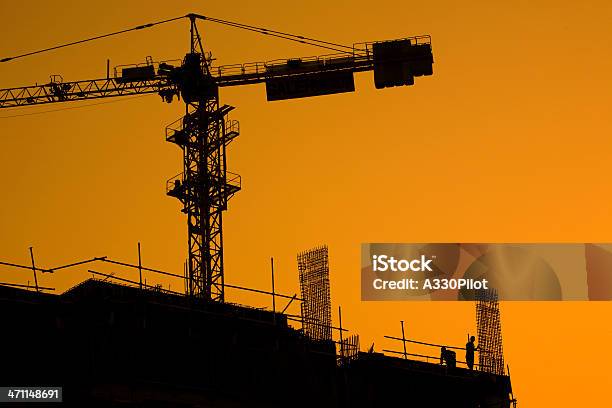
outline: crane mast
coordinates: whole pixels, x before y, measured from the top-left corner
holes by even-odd
[[[186,105],[186,115],[174,126],[168,127],[166,131],[167,140],[179,146],[183,154],[183,173],[171,179],[167,185],[167,194],[179,199],[187,216],[188,248],[187,270],[188,278],[188,294],[212,301],[224,302],[224,288],[222,215],[227,206],[228,199],[240,189],[240,177],[228,183],[226,160],[226,146],[238,134],[233,126],[226,126],[227,114],[234,108],[227,105],[220,106],[218,87],[210,73],[211,58],[206,58],[194,16],[190,18],[190,53],[186,55],[182,65],[184,82],[182,97]]]
[[[208,301],[224,302],[224,277],[222,217],[229,199],[241,189],[241,177],[227,170],[226,150],[229,143],[239,135],[239,123],[227,117],[233,106],[219,104],[219,87],[265,83],[268,101],[315,96],[355,91],[353,73],[373,70],[376,88],[413,85],[415,77],[431,75],[433,60],[430,37],[426,35],[387,41],[364,43],[338,49],[335,44],[188,13],[190,24],[190,50],[178,64],[165,62],[123,67],[114,77],[65,83],[60,76],[53,76],[48,84],[0,90],[0,108],[4,108],[152,93],[158,93],[164,101],[170,103],[175,97],[183,100],[186,114],[166,128],[166,140],[178,146],[183,154],[183,171],[166,182],[166,194],[179,200],[187,217],[188,253],[186,273],[188,295]],[[313,57],[213,67],[211,54],[205,54],[196,20],[207,20],[336,50],[340,53]],[[170,20],[133,28],[140,29],[175,20]],[[14,58],[4,58],[0,62],[5,62]]]

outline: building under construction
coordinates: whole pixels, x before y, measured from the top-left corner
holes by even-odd
[[[393,403],[422,407],[510,407],[513,402],[510,378],[506,373],[480,365],[473,371],[456,364],[443,364],[434,357],[406,353],[406,339],[402,338],[404,350],[385,354],[360,351],[358,335],[347,336],[345,328],[331,326],[327,250],[325,246],[298,255],[302,298],[290,297],[303,303],[300,316],[226,303],[214,302],[153,287],[91,278],[59,295],[23,288],[0,286],[0,319],[5,323],[0,342],[4,352],[0,385],[62,386],[64,404],[77,407],[274,407],[381,407]],[[483,336],[496,337],[486,330],[492,324],[482,312],[478,315],[479,339],[484,346]],[[286,296],[270,292],[279,299]]]

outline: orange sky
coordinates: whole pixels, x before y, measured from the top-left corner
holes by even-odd
[[[363,348],[375,340],[377,349],[394,345],[382,342],[383,334],[400,334],[399,320],[405,320],[407,337],[459,346],[476,326],[472,303],[361,303],[359,298],[360,242],[612,242],[612,212],[610,208],[612,68],[612,5],[606,1],[441,2],[366,1],[251,2],[133,1],[1,2],[0,58],[127,27],[194,12],[343,43],[388,39],[419,34],[433,35],[434,76],[417,79],[415,87],[375,90],[371,73],[356,74],[357,93],[268,103],[262,84],[221,90],[221,102],[238,106],[231,116],[241,121],[241,136],[229,147],[229,169],[243,175],[243,190],[233,198],[224,219],[226,282],[269,289],[269,256],[275,256],[278,289],[291,294],[298,290],[295,253],[325,242],[330,248],[333,304],[343,306],[343,324],[360,333]],[[180,273],[186,250],[186,223],[177,201],[164,195],[165,180],[181,171],[180,150],[164,141],[164,127],[183,114],[181,104],[166,105],[153,95],[87,107],[19,117],[12,116],[91,104],[55,105],[0,111],[0,170],[3,175],[0,221],[0,260],[27,263],[31,245],[41,266],[51,266],[99,255],[136,262],[136,242],[141,240],[145,265]],[[502,303],[504,345],[520,407],[604,406],[611,383],[609,345],[612,341],[610,302],[525,303]],[[157,59],[182,58],[188,46],[187,22],[182,22],[0,65],[0,88],[47,82],[49,74],[62,74],[65,80],[103,78],[107,57],[115,65],[144,61],[147,54]],[[322,54],[322,50],[204,23],[205,44],[223,64]],[[86,277],[85,268],[41,278],[41,284],[64,289]],[[229,300],[267,306],[270,300],[228,292]],[[7,274],[5,281],[26,281],[30,275]]]

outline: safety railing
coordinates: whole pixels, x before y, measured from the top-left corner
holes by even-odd
[[[431,35],[418,35],[420,36],[405,37],[405,38],[389,40],[372,42],[364,42],[355,44],[353,48],[357,48],[361,50],[361,55],[364,56],[364,55],[368,58],[373,58],[373,46],[375,43],[388,42],[402,40],[409,40],[411,45],[423,45],[427,44],[431,45]]]
[[[171,195],[179,195],[180,192],[183,187],[183,172],[181,172],[167,180],[166,185],[166,194]]]
[[[396,355],[403,356],[404,359],[408,359],[408,356],[420,358],[421,361],[430,362],[436,362],[439,364],[448,364],[443,353],[443,350],[467,350],[464,347],[450,346],[425,342],[404,338],[405,337],[400,338],[392,336],[384,336],[384,338],[402,342],[403,347],[403,351],[392,350],[388,349],[383,349],[383,352],[390,353]],[[436,348],[440,349],[440,354],[436,356],[407,352],[406,349],[406,343],[418,344],[419,345]],[[488,366],[479,364],[474,362],[473,366],[478,370],[484,371],[483,368],[491,368]],[[454,363],[466,366],[464,367],[469,367],[467,362],[454,358]],[[487,352],[476,349],[475,353],[485,353]]]
[[[228,171],[227,173],[226,171],[226,185],[227,185],[240,189],[241,187],[241,177],[239,174],[233,173]]]
[[[324,68],[332,68],[342,63],[349,63],[354,61],[371,59],[373,54],[373,46],[374,42],[362,42],[353,44],[352,50],[345,53],[338,53],[289,59],[278,59],[262,62],[254,62],[239,64],[229,64],[218,66],[210,66],[210,73],[218,78],[250,75],[264,75],[276,69],[285,69],[293,62],[298,62],[306,66],[310,64],[319,64]],[[182,61],[178,59],[159,61],[153,61],[151,57],[147,57],[145,62],[130,64],[117,65],[113,69],[115,78],[121,78],[122,69],[129,68],[145,67],[152,65],[157,73],[161,64],[175,68],[182,66]],[[417,36],[406,37],[399,40],[409,40],[412,45],[431,44],[431,35],[419,35]],[[396,39],[387,41],[398,41]]]
[[[105,273],[98,270],[87,269],[87,273],[91,274],[94,279],[120,284],[126,286],[152,290],[178,295],[185,295],[187,291],[181,292],[169,288],[165,288],[158,283],[147,283],[145,273],[159,275],[168,278],[174,278],[186,283],[188,279],[188,275],[185,270],[182,275],[143,266],[142,262],[135,264],[113,260],[103,256],[76,262],[51,268],[41,268],[35,265],[31,266],[0,261],[0,266],[23,270],[30,273],[34,271],[46,274],[54,274],[62,270],[73,269],[76,267],[95,263],[97,265],[107,264],[114,266],[114,272],[110,273]],[[261,294],[287,300],[290,303],[279,313],[284,313],[293,301],[299,302],[304,301],[297,294],[289,295],[277,292],[224,283],[225,288]],[[26,285],[15,283],[0,283],[0,286],[9,286],[41,291],[46,290],[54,290],[54,288],[39,286]],[[134,270],[139,275],[132,279],[127,278],[114,273],[118,272],[117,267],[121,267]],[[84,285],[86,281],[80,281],[62,292],[64,293]],[[141,259],[140,244],[138,247],[138,258]]]
[[[228,135],[232,134],[235,135],[239,135],[240,133],[240,127],[239,122],[238,120],[234,120],[228,119],[225,123],[225,134]]]
[[[167,180],[166,185],[166,194],[171,195],[180,194],[184,188],[184,179],[183,172],[178,174]],[[239,190],[241,187],[241,175],[227,171],[226,174],[226,178],[225,182],[226,186],[230,188],[230,190]]]
[[[152,57],[148,56],[144,62],[128,64],[124,64],[118,65],[113,67],[113,74],[114,78],[121,78],[122,73],[123,69],[130,68],[139,68],[153,65],[156,74],[158,73],[160,65],[163,64],[174,68],[182,66],[182,62],[180,59],[176,59],[159,61],[153,61]]]
[[[271,72],[277,72],[286,70],[290,73],[299,73],[300,69],[306,70],[315,66],[323,69],[328,68],[332,69],[342,64],[349,64],[363,58],[368,58],[365,50],[354,49],[352,53],[341,53],[312,56],[289,59],[279,59],[262,62],[257,62],[241,64],[234,64],[212,67],[211,72],[214,76],[220,78],[238,76],[246,76],[259,75],[264,76]]]

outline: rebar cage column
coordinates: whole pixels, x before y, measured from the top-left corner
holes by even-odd
[[[477,333],[478,337],[479,359],[479,365],[482,371],[488,372],[500,375],[504,375],[504,363],[502,338],[500,312],[497,292],[492,288],[487,290],[479,290],[475,291],[476,303]]]
[[[304,334],[310,338],[316,340],[332,340],[331,313],[331,300],[329,279],[328,246],[322,246],[300,253],[297,257],[302,299],[301,308],[302,313]]]

